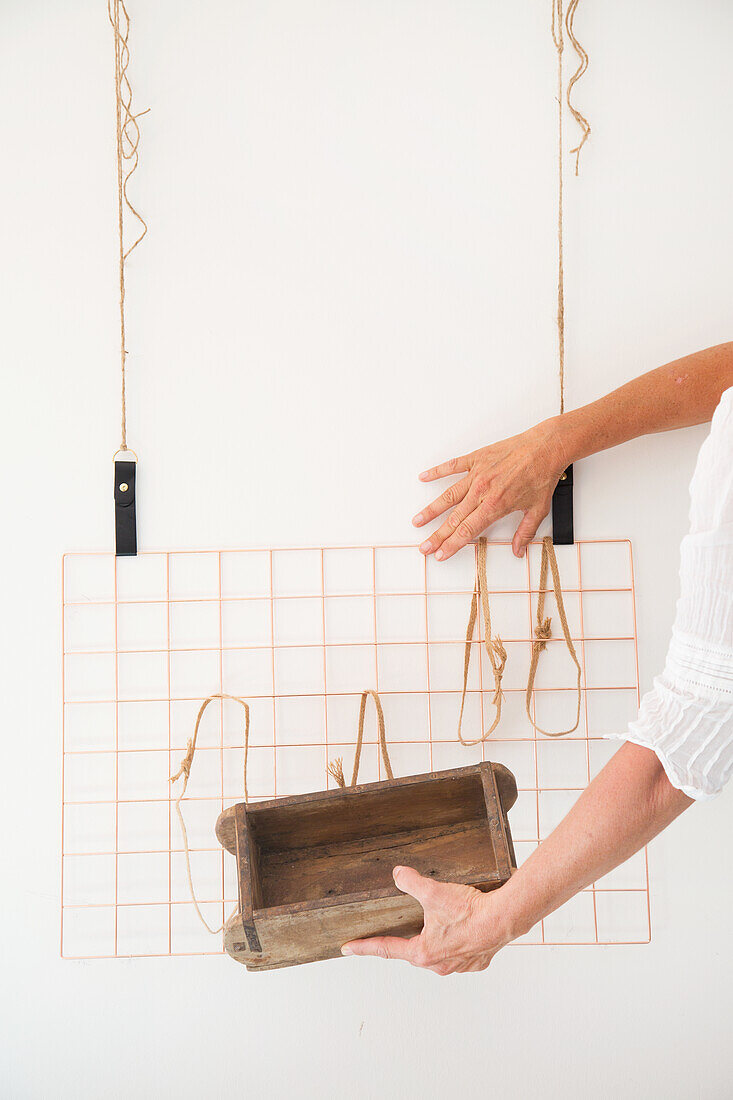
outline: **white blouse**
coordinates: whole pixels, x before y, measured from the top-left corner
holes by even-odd
[[[630,724],[628,733],[616,736],[654,750],[672,784],[692,798],[705,798],[720,792],[733,770],[733,387],[725,391],[713,416],[710,434],[701,447],[691,484],[690,531],[681,543],[681,592],[664,672],[654,679],[654,689],[643,697],[638,718]]]

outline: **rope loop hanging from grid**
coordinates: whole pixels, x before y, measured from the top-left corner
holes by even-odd
[[[575,731],[579,726],[581,706],[581,668],[570,631],[565,608],[559,571],[554,547],[550,535],[543,538],[536,620],[525,702],[527,715],[534,729],[546,736],[553,737],[564,736]],[[548,591],[547,587],[548,567],[552,577],[553,588],[566,646],[576,668],[577,711],[574,725],[566,730],[556,731],[549,731],[540,727],[532,716],[531,705],[537,669],[541,653],[546,649],[547,641],[552,637],[551,618],[544,615],[545,599]]]
[[[352,775],[350,787],[356,786],[360,764],[364,730],[365,714],[368,696],[374,700],[377,717],[380,747],[387,776],[391,781],[394,777],[387,746],[384,713],[379,695],[375,690],[367,689],[361,695],[356,748]],[[343,759],[339,757],[328,764],[327,771],[334,779],[338,787],[345,788],[346,784],[343,769]]]
[[[483,537],[478,540],[477,551],[476,576],[466,633],[464,657],[463,684],[457,734],[461,745],[471,746],[484,742],[497,727],[501,719],[503,695],[502,681],[507,659],[507,652],[499,636],[492,637],[492,629],[486,568],[487,546],[487,539]],[[494,719],[490,727],[474,740],[467,740],[463,737],[462,728],[471,658],[474,631],[478,617],[479,600],[483,614],[485,630],[485,648],[491,665],[494,682],[494,693],[491,704],[496,708]]]
[[[188,739],[186,752],[176,773],[170,777],[169,781],[172,785],[183,775],[183,782],[175,803],[175,808],[182,834],[187,877],[190,895],[198,917],[209,933],[216,935],[224,929],[224,923],[215,929],[209,925],[201,910],[196,896],[191,869],[189,840],[181,806],[181,802],[186,793],[196,748],[199,729],[203,715],[210,703],[216,699],[234,701],[242,706],[245,714],[243,780],[245,801],[248,801],[247,782],[248,755],[250,728],[250,708],[248,703],[239,697],[223,693],[216,693],[206,698],[201,705],[198,712],[192,737]]]

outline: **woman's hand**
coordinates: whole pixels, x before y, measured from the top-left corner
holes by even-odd
[[[395,883],[401,891],[413,897],[422,905],[424,912],[424,927],[420,934],[410,939],[386,936],[353,941],[342,946],[342,954],[367,955],[407,961],[415,966],[428,969],[441,976],[455,973],[485,970],[498,950],[513,938],[500,929],[493,898],[471,887],[439,882],[423,876],[411,868],[395,867],[393,873]]]
[[[550,511],[553,492],[569,460],[564,447],[558,424],[559,418],[554,418],[514,437],[441,464],[420,474],[420,480],[429,482],[457,473],[466,475],[450,486],[411,522],[420,527],[451,509],[450,514],[440,528],[419,547],[424,554],[434,553],[438,561],[449,558],[498,520],[516,510],[525,513],[515,532],[512,544],[514,554],[521,558],[543,519]]]

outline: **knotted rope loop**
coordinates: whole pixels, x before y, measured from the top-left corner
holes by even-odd
[[[186,753],[181,761],[178,771],[168,780],[172,785],[183,775],[183,782],[175,803],[175,809],[181,829],[189,890],[196,912],[201,922],[211,934],[217,934],[223,930],[224,924],[217,928],[211,928],[199,907],[193,882],[190,858],[190,848],[187,831],[181,808],[181,802],[185,795],[195,754],[199,729],[203,715],[210,703],[216,699],[223,700],[228,699],[240,704],[245,711],[243,780],[245,801],[248,801],[247,784],[247,772],[250,726],[250,705],[239,697],[223,693],[216,693],[206,698],[199,708],[192,737],[188,739]]]
[[[535,638],[532,644],[532,652],[526,694],[526,713],[533,726],[538,732],[551,737],[564,736],[575,731],[579,726],[581,705],[581,669],[570,631],[564,604],[560,576],[555,552],[551,537],[547,535],[543,540],[540,570],[539,591],[536,615]],[[545,730],[538,726],[531,713],[531,703],[539,658],[552,634],[550,617],[544,617],[545,600],[547,593],[548,566],[552,576],[553,588],[566,646],[576,668],[577,711],[574,725],[568,729],[554,732]]]
[[[363,740],[366,708],[368,696],[374,700],[377,717],[380,747],[384,764],[388,779],[392,780],[394,776],[387,748],[385,720],[380,698],[376,690],[368,689],[361,693],[356,750],[350,787],[356,786],[360,764]],[[341,789],[346,787],[342,758],[337,758],[329,764],[327,770]]]
[[[486,567],[487,549],[487,539],[482,537],[478,540],[476,576],[465,639],[463,684],[457,736],[463,746],[476,745],[486,740],[500,723],[503,697],[502,682],[507,659],[507,652],[499,636],[492,637],[492,630]],[[479,601],[483,613],[485,632],[485,647],[492,671],[494,682],[494,692],[491,704],[496,708],[495,717],[490,727],[482,733],[481,737],[474,740],[467,740],[463,737],[462,728],[471,658],[474,630],[478,616]]]

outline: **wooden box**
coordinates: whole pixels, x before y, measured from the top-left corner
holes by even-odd
[[[398,890],[391,875],[395,865],[409,866],[438,880],[472,885],[486,892],[506,882],[516,865],[507,814],[518,793],[513,775],[504,766],[487,762],[473,766],[359,786],[230,807],[220,815],[215,829],[222,845],[238,859],[239,910],[227,922],[224,933],[224,950],[251,970],[264,970],[337,957],[343,944],[352,939],[385,934],[412,936],[422,929],[422,910],[418,902]]]

